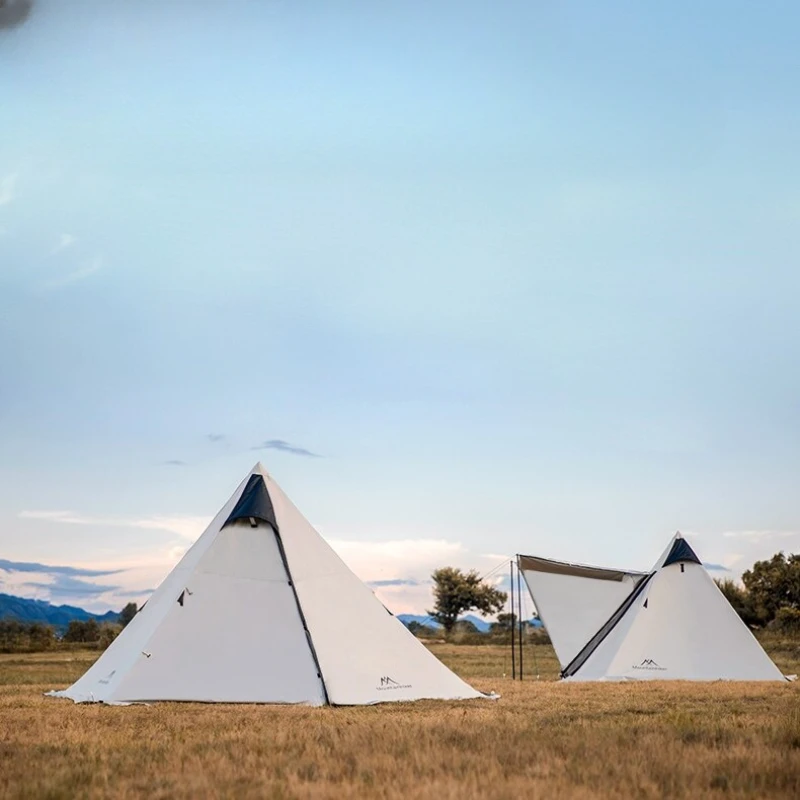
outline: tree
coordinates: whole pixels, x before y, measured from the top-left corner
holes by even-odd
[[[66,632],[64,636],[64,641],[70,642],[89,643],[93,643],[98,641],[100,637],[100,627],[96,619],[91,618],[85,621],[75,620],[70,621]]]
[[[509,630],[516,629],[517,618],[516,614],[506,612],[497,614],[497,620],[491,624],[491,631],[503,631],[508,632]]]
[[[476,634],[480,633],[476,625],[471,620],[458,620],[452,630],[461,634]]]
[[[47,650],[55,645],[55,636],[52,627],[38,623],[23,623],[13,619],[0,620],[0,652],[33,652]]]
[[[791,634],[795,636],[800,633],[800,610],[788,607],[782,607],[777,612],[775,619],[775,625],[777,629],[785,633]]]
[[[760,624],[760,619],[753,606],[752,599],[745,588],[732,579],[727,577],[722,579],[715,579],[715,582],[722,593],[746,625],[751,626],[756,626]]]
[[[138,612],[138,608],[136,602],[129,602],[122,610],[119,615],[118,622],[122,628],[126,627],[132,620]]]
[[[117,625],[113,625],[105,623],[100,626],[98,644],[99,648],[104,650],[110,645],[121,631],[121,628]]]
[[[434,571],[432,577],[434,584],[434,610],[426,612],[443,627],[447,636],[452,632],[460,614],[470,611],[476,611],[486,614],[492,614],[501,611],[508,597],[505,593],[482,581],[477,571],[473,570],[466,573],[455,567],[444,567]]]
[[[783,553],[777,553],[771,559],[756,562],[751,569],[745,572],[742,577],[755,613],[759,621],[765,624],[775,619],[778,610],[782,608],[800,609],[800,555],[791,555],[787,556]]]
[[[55,646],[55,638],[53,629],[49,626],[37,623],[34,623],[29,626],[28,632],[30,640],[30,646],[32,650],[45,650]]]

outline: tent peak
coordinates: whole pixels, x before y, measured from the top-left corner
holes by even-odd
[[[686,539],[677,535],[673,540],[672,545],[663,562],[662,567],[663,568],[675,563],[684,562],[693,562],[701,565],[700,560]]]
[[[252,472],[248,478],[246,485],[233,509],[228,516],[222,527],[239,520],[249,519],[252,526],[256,527],[256,520],[260,520],[270,525],[278,533],[279,528],[272,500],[266,486],[264,475],[259,472]]]

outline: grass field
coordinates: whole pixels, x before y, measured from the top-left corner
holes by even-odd
[[[502,647],[432,644],[435,653],[478,688],[502,693],[500,701],[426,702],[357,708],[322,708],[180,704],[122,707],[80,705],[41,696],[45,690],[64,687],[84,672],[98,653],[86,651],[0,656],[0,796],[38,798],[109,797],[374,797],[378,798],[543,797],[800,797],[800,684],[561,684],[554,682],[558,667],[550,646],[533,646],[526,654],[526,682],[511,682],[508,652]],[[800,643],[769,641],[766,646],[784,672],[800,672]]]

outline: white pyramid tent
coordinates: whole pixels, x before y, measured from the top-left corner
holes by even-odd
[[[449,670],[393,616],[340,559],[289,500],[262,465],[258,464],[133,620],[91,668],[70,689],[52,694],[81,702],[199,701],[355,705],[422,699],[460,699],[484,697]]]
[[[576,681],[622,680],[785,680],[780,672],[713,581],[686,540],[678,533],[649,573],[587,567],[528,556],[519,556],[519,566],[540,616],[551,637],[562,668],[561,678]]]

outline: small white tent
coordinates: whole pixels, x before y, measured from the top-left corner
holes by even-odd
[[[80,702],[122,703],[156,701],[185,701],[357,705],[421,699],[462,699],[483,697],[436,659],[347,567],[294,506],[260,463],[256,465],[204,532],[125,629],[83,677],[65,691],[51,693]]]
[[[562,668],[562,678],[577,681],[664,679],[689,680],[784,680],[783,676],[718,588],[686,540],[678,533],[649,573],[644,573],[588,567],[521,555],[518,563],[540,616],[549,633]]]

